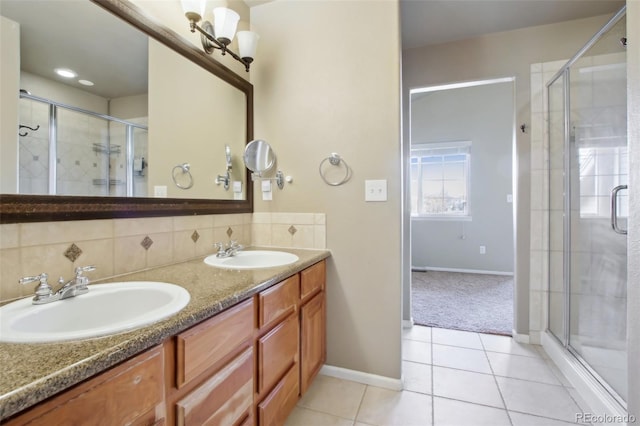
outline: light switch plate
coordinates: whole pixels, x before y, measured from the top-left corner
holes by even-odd
[[[382,202],[387,201],[387,180],[386,179],[382,180],[365,180],[365,201]]]

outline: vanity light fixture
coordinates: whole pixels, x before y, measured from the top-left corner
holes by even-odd
[[[255,56],[259,36],[255,32],[249,31],[241,31],[237,32],[238,39],[239,55],[232,51],[228,47],[236,34],[236,30],[239,19],[239,14],[229,8],[221,7],[217,7],[213,9],[214,23],[207,21],[203,21],[201,26],[198,25],[204,14],[206,0],[181,0],[183,10],[190,24],[190,29],[194,34],[196,30],[201,33],[201,40],[204,50],[207,54],[211,54],[215,49],[221,50],[222,55],[230,54],[233,58],[242,63],[247,72]]]

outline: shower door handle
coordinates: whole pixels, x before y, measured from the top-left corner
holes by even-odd
[[[617,233],[625,235],[627,234],[627,230],[622,229],[618,227],[618,222],[617,203],[618,191],[625,190],[629,187],[626,185],[619,185],[612,189],[611,194],[611,225],[614,231]]]

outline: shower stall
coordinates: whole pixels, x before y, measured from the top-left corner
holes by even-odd
[[[19,105],[19,146],[18,190],[20,194],[102,196],[147,196],[146,170],[148,155],[146,118],[125,120],[39,97],[21,90]]]
[[[549,186],[549,255],[548,322],[547,343],[556,345],[556,349],[547,352],[565,357],[564,366],[573,372],[568,375],[584,381],[586,388],[599,398],[598,407],[613,413],[625,413],[627,392],[626,304],[627,284],[627,247],[626,232],[628,212],[628,178],[626,76],[626,24],[624,7],[547,83]]]

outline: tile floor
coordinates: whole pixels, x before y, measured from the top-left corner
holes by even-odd
[[[287,421],[286,426],[367,426],[465,426],[470,425],[557,426],[574,424],[577,413],[588,412],[588,408],[558,370],[548,359],[539,346],[520,344],[508,337],[418,326],[403,331],[403,369],[405,390],[394,391],[322,375],[318,376]]]

